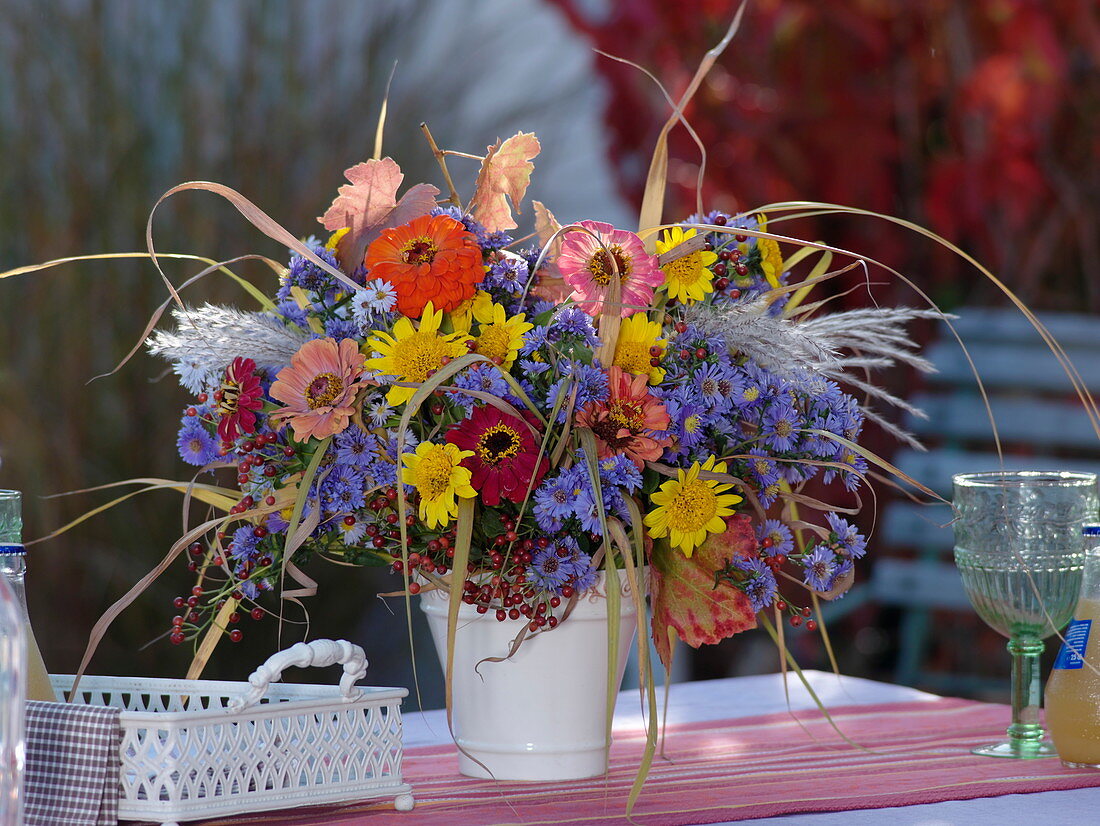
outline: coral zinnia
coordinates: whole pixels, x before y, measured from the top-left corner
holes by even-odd
[[[445,361],[466,354],[465,335],[458,333],[443,335],[438,332],[443,316],[442,311],[436,311],[430,301],[425,306],[419,329],[415,329],[409,319],[400,317],[394,325],[393,334],[377,330],[367,344],[380,355],[367,361],[367,366],[403,382],[418,383],[428,378],[429,373],[442,367]],[[392,386],[388,392],[386,399],[389,404],[394,406],[404,403],[415,394],[417,388]]]
[[[418,514],[429,529],[446,526],[457,513],[457,497],[472,498],[478,494],[470,485],[471,471],[461,465],[462,460],[471,455],[472,451],[463,451],[453,444],[437,444],[429,442],[421,442],[414,453],[403,454],[402,483],[414,486],[420,497]]]
[[[731,506],[743,501],[739,495],[723,493],[731,488],[731,484],[700,478],[700,470],[723,474],[727,472],[726,462],[716,463],[716,458],[712,454],[701,467],[697,461],[686,471],[678,469],[677,478],[666,481],[649,498],[657,507],[643,518],[653,538],[668,537],[672,546],[682,551],[686,557],[691,557],[694,549],[703,543],[709,534],[725,533],[727,527],[723,517],[734,514]]]
[[[409,318],[419,318],[430,301],[436,309],[450,311],[475,294],[475,286],[485,275],[481,250],[474,235],[459,222],[447,215],[420,216],[406,224],[384,231],[367,249],[364,262],[371,277],[381,279],[393,285],[397,292],[397,310]]]
[[[609,370],[609,396],[606,402],[589,402],[577,415],[578,424],[591,429],[596,436],[599,456],[604,457],[619,454],[626,455],[641,470],[645,461],[658,460],[664,448],[671,443],[671,439],[655,434],[667,430],[670,420],[667,410],[662,403],[647,391],[646,376],[632,376],[613,365]]]
[[[269,392],[272,397],[287,406],[271,415],[271,421],[287,419],[293,428],[295,438],[301,442],[311,437],[320,439],[343,431],[347,426],[354,411],[353,404],[354,398],[361,385],[364,368],[364,360],[354,339],[346,338],[337,343],[333,338],[308,340],[292,357],[290,365],[280,371]]]
[[[647,376],[649,383],[656,385],[663,379],[665,371],[652,363],[663,354],[667,341],[660,338],[661,332],[661,325],[648,319],[645,314],[637,314],[622,322],[612,363],[630,374]]]
[[[584,221],[577,224],[590,232],[573,231],[565,235],[557,262],[564,279],[573,289],[572,297],[585,312],[594,317],[600,314],[608,300],[613,276],[617,269],[621,285],[619,301],[623,318],[645,309],[651,304],[655,288],[663,283],[664,277],[659,268],[656,257],[645,252],[641,239],[635,234],[602,222]]]
[[[713,292],[712,273],[709,267],[719,259],[713,251],[699,249],[668,262],[662,268],[669,297],[687,304],[702,300],[707,293]],[[657,253],[661,255],[674,249],[698,233],[694,228],[685,231],[682,227],[676,226],[666,231],[656,244]]]
[[[259,378],[255,375],[256,363],[251,359],[237,357],[227,368],[220,388],[214,393],[215,413],[219,416],[218,433],[223,441],[230,442],[235,440],[239,434],[248,434],[255,431],[256,417],[255,411],[262,407],[262,389]]]
[[[486,405],[476,408],[470,417],[448,431],[446,440],[468,453],[461,463],[472,472],[472,483],[479,492],[485,505],[496,506],[504,498],[517,503],[522,502],[529,490],[538,486],[548,467],[545,455],[537,466],[538,446],[527,424],[495,407]]]

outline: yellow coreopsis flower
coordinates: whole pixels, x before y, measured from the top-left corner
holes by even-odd
[[[446,526],[457,514],[457,498],[472,498],[477,495],[471,484],[472,472],[461,465],[463,459],[473,455],[473,451],[463,451],[452,443],[437,444],[429,442],[421,442],[414,453],[403,454],[402,483],[414,486],[420,497],[418,516],[429,529]]]
[[[461,302],[457,307],[448,314],[453,330],[457,332],[469,333],[473,322],[475,307],[482,309],[493,305],[492,296],[484,290],[478,290],[474,296]]]
[[[695,548],[702,544],[710,534],[724,533],[727,527],[723,518],[735,513],[731,506],[742,501],[742,496],[726,493],[733,485],[700,478],[700,470],[727,473],[726,462],[716,463],[716,457],[711,455],[701,467],[697,461],[686,471],[680,468],[677,472],[677,479],[665,481],[649,498],[656,507],[643,518],[652,538],[669,537],[670,544],[690,558]]]
[[[658,358],[663,353],[668,341],[661,339],[661,325],[648,319],[644,313],[638,313],[626,319],[621,323],[612,364],[634,375],[647,375],[649,384],[656,385],[663,379],[665,371],[661,367],[651,364],[655,356],[652,348],[659,348]]]
[[[365,347],[379,354],[365,363],[367,367],[405,382],[423,382],[431,372],[442,367],[446,360],[463,356],[467,351],[465,344],[467,336],[461,333],[439,334],[443,313],[434,309],[432,302],[427,302],[418,330],[407,317],[398,318],[391,333],[375,330]],[[417,388],[393,386],[389,390],[386,398],[388,403],[395,406],[405,403],[415,394]]]
[[[475,302],[472,311],[473,317],[479,324],[478,331],[473,337],[475,344],[473,351],[498,363],[506,370],[511,367],[524,343],[524,335],[533,329],[534,325],[526,321],[523,313],[508,317],[504,307],[489,300],[488,302]]]
[[[707,294],[713,292],[712,273],[709,267],[717,261],[717,255],[712,251],[699,249],[675,259],[661,267],[665,277],[665,284],[669,297],[687,304],[702,300]],[[697,231],[693,228],[685,231],[682,227],[676,226],[665,231],[656,243],[657,254],[661,255],[675,248],[686,240],[694,237]]]
[[[766,238],[758,238],[757,243],[761,256],[761,267],[768,282],[773,288],[779,286],[784,264],[783,257],[778,244],[774,239]],[[761,231],[767,231],[767,216],[761,212],[758,216],[758,226]]]

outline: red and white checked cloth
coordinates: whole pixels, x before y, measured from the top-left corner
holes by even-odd
[[[120,709],[59,703],[28,701],[26,715],[25,826],[113,826],[117,823],[119,803],[121,726],[119,720]]]

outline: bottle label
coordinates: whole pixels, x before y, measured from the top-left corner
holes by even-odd
[[[1081,669],[1083,665],[1083,656],[1086,651],[1091,628],[1091,620],[1072,620],[1064,633],[1064,642],[1053,665],[1053,669]]]
[[[21,555],[26,553],[25,546],[18,543],[0,542],[0,555],[17,554]]]

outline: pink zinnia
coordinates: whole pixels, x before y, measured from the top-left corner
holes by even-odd
[[[633,233],[615,228],[610,224],[592,221],[583,221],[578,224],[590,232],[572,231],[564,236],[557,263],[565,281],[573,290],[572,298],[585,312],[594,317],[600,314],[608,300],[613,277],[617,268],[621,284],[619,302],[623,318],[649,308],[656,288],[665,281],[656,257],[645,252],[641,239]]]
[[[269,417],[273,422],[284,418],[293,426],[295,440],[303,441],[311,437],[319,439],[341,432],[347,427],[354,411],[353,402],[361,383],[364,367],[364,359],[355,340],[346,337],[337,344],[332,337],[308,341],[291,358],[291,365],[280,371],[269,392],[272,398],[284,403],[285,407]]]
[[[218,390],[214,392],[215,412],[218,417],[218,433],[223,442],[232,442],[240,435],[246,435],[254,432],[257,418],[255,412],[262,407],[262,389],[259,378],[255,374],[256,365],[253,360],[237,357],[227,368],[222,382]]]
[[[657,434],[667,430],[670,420],[667,410],[660,400],[648,393],[645,375],[634,376],[613,365],[609,371],[609,398],[602,403],[589,402],[577,415],[577,424],[591,429],[596,437],[598,454],[601,458],[619,454],[626,455],[640,470],[645,462],[659,459],[665,447],[671,444],[671,439]]]

